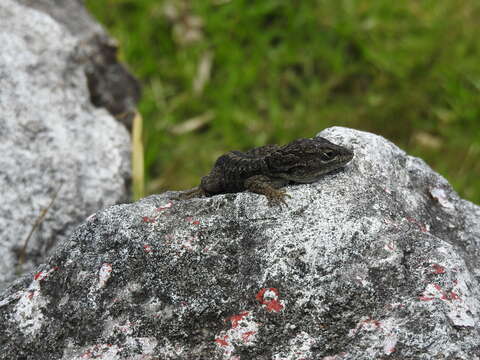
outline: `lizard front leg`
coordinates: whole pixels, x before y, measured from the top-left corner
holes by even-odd
[[[276,205],[286,204],[285,197],[292,197],[286,193],[286,191],[282,189],[277,189],[282,186],[283,186],[287,183],[282,180],[273,180],[267,176],[261,175],[256,175],[247,179],[244,184],[245,188],[250,191],[255,193],[262,194],[266,196],[268,200],[269,206]]]

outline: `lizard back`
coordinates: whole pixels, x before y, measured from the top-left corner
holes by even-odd
[[[225,192],[237,192],[245,190],[244,181],[252,176],[264,174],[268,172],[268,168],[264,159],[266,155],[268,155],[280,147],[273,145],[268,145],[252,149],[246,152],[236,151],[231,151],[219,157],[215,163],[212,173],[215,171],[216,175],[221,177],[222,182],[222,186]]]

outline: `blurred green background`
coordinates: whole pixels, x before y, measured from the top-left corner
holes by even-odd
[[[270,0],[86,0],[87,7],[120,43],[120,57],[143,83],[143,99],[138,107],[144,118],[146,193],[194,187],[209,170],[217,156],[231,149],[243,150],[268,143],[285,143],[299,137],[311,137],[327,126],[340,125],[373,132],[386,137],[413,155],[421,157],[448,179],[462,196],[476,203],[480,203],[480,60],[480,2],[476,0],[428,0],[406,1],[377,0],[297,1]]]

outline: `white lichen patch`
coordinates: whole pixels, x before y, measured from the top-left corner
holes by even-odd
[[[41,309],[47,305],[47,302],[43,299],[38,290],[32,290],[28,291],[25,291],[15,306],[15,310],[12,318],[18,323],[19,328],[25,336],[33,336],[38,332],[43,325],[44,316],[42,313]]]
[[[140,348],[141,353],[133,357],[133,359],[148,359],[148,356],[152,355],[156,346],[157,346],[158,342],[155,338],[151,337],[128,337],[125,342],[125,347],[133,349]]]
[[[464,265],[459,268],[459,263],[460,259],[452,256],[452,249],[446,246],[437,249],[437,253],[443,257],[444,263],[435,262],[426,270],[438,277],[438,282],[428,283],[419,299],[422,304],[434,308],[440,304],[442,308],[446,309],[446,315],[453,325],[461,327],[473,327],[477,326],[479,322],[479,318],[477,310],[479,306],[479,301],[472,293],[470,284],[473,282],[469,274],[465,271],[459,271],[459,269],[463,269]]]
[[[127,320],[122,321],[111,319],[106,322],[104,330],[100,338],[105,339],[117,334],[121,334],[122,342],[114,344],[108,343],[104,341],[100,343],[81,347],[77,347],[70,342],[64,352],[62,360],[105,359],[110,360],[125,359],[127,353],[129,359],[136,360],[146,360],[153,354],[158,342],[154,337],[138,337],[134,336],[134,329],[136,324]]]
[[[430,188],[430,193],[433,199],[434,199],[443,207],[447,209],[454,209],[455,207],[453,203],[449,199],[444,189],[442,188],[432,188],[431,190]]]
[[[160,347],[160,351],[163,355],[165,359],[174,359],[181,358],[181,356],[186,356],[188,351],[184,346],[177,344],[173,344],[166,338],[164,338],[164,342],[163,346]]]
[[[466,278],[464,273],[463,276],[456,280],[455,279],[454,285],[450,291],[446,293],[446,302],[449,306],[450,310],[447,315],[454,325],[462,327],[473,327],[478,326],[479,320],[477,311],[479,304],[478,299],[473,296],[467,284],[468,278]],[[468,283],[472,283],[469,280]]]
[[[350,330],[348,335],[349,337],[360,336],[364,339],[368,339],[369,343],[375,344],[382,348],[384,354],[388,355],[396,351],[395,347],[398,341],[398,337],[397,333],[399,330],[398,320],[394,318],[388,318],[380,320],[364,317],[356,324],[356,327]],[[372,357],[378,352],[372,347],[367,350]]]
[[[99,289],[104,288],[107,283],[107,282],[111,276],[112,270],[112,265],[108,263],[104,263],[100,269],[99,271],[97,288]]]
[[[11,319],[17,323],[19,328],[25,336],[31,337],[37,333],[44,324],[44,316],[41,309],[48,306],[48,302],[42,295],[40,289],[40,281],[47,281],[48,276],[53,272],[57,270],[56,266],[48,271],[41,271],[36,273],[33,280],[25,291],[21,291],[17,293],[19,297],[17,302],[11,315]]]
[[[146,206],[141,211],[143,215],[142,218],[142,222],[145,223],[150,224],[151,228],[155,228],[159,225],[159,221],[163,215],[163,212],[169,209],[173,206],[173,203],[170,201],[164,203],[158,207]]]
[[[165,235],[164,243],[171,248],[176,251],[178,255],[184,255],[185,253],[194,252],[199,250],[198,241],[196,237],[192,236],[188,233],[182,234],[169,234]]]
[[[101,344],[97,344],[80,348],[75,347],[71,345],[65,349],[62,360],[79,360],[92,359],[113,360],[117,360],[122,358],[121,353],[123,349],[121,346],[110,344],[103,343]]]
[[[225,321],[230,322],[231,326],[229,330],[220,332],[215,338],[214,341],[217,346],[218,350],[222,351],[224,359],[230,359],[237,346],[250,346],[254,345],[259,326],[254,320],[253,316],[250,311],[245,311],[227,318]]]
[[[312,359],[312,354],[311,349],[316,341],[314,337],[305,332],[301,332],[293,338],[288,341],[289,351],[285,351],[273,355],[271,360],[289,360],[308,359]]]

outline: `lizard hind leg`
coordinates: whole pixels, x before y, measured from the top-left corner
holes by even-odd
[[[264,195],[267,197],[269,206],[286,204],[285,198],[291,196],[287,194],[285,190],[278,188],[286,184],[283,182],[274,181],[268,177],[263,175],[256,175],[247,179],[244,184],[246,189],[252,192]]]

